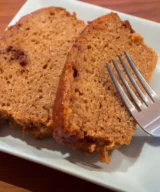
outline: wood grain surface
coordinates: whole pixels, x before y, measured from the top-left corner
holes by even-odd
[[[150,20],[158,22],[160,22],[160,0],[82,0],[82,1],[90,3],[97,5],[115,10],[129,14],[140,17]]]
[[[0,152],[0,192],[25,192],[32,191],[36,192],[37,191],[39,192],[60,191],[58,192],[65,191],[75,192],[80,191],[88,191],[111,192],[111,190],[102,188],[102,187],[93,184],[74,177],[54,170],[16,157],[6,154]],[[127,13],[147,19],[155,21],[160,23],[160,16],[159,12],[160,8],[160,0],[100,0],[83,0],[83,1],[104,7],[116,10]],[[10,21],[26,0],[0,0],[0,32],[1,34]]]

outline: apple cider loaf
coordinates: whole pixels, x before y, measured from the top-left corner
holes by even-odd
[[[9,27],[0,38],[0,117],[4,119],[8,119],[13,122],[22,126],[25,133],[28,132],[32,133],[35,137],[40,138],[48,135],[52,135],[53,117],[53,107],[54,103],[60,76],[66,60],[69,50],[70,50],[75,39],[84,28],[85,26],[84,22],[77,19],[75,14],[70,14],[64,8],[49,7],[37,11],[24,17],[13,26]]]
[[[77,39],[72,48],[68,56],[63,73],[61,77],[54,114],[53,117],[55,118],[54,123],[53,137],[60,143],[66,144],[76,149],[90,153],[96,151],[100,152],[101,161],[109,163],[110,159],[108,152],[125,144],[129,144],[135,129],[136,124],[131,116],[122,102],[120,97],[114,86],[104,63],[109,62],[114,72],[115,70],[110,60],[117,57],[116,54],[123,54],[124,50],[127,50],[137,65],[140,70],[148,81],[151,79],[157,60],[157,54],[145,44],[143,38],[132,29],[128,21],[121,21],[117,14],[111,13],[95,20],[89,23]],[[119,65],[120,69],[123,71],[122,66]]]

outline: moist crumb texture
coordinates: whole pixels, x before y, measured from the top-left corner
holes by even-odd
[[[53,107],[54,103],[60,76],[69,51],[75,39],[84,28],[84,22],[77,19],[75,14],[72,15],[64,9],[60,8],[51,7],[39,10],[22,18],[17,24],[8,28],[4,33],[0,39],[0,116],[4,119],[8,119],[15,124],[22,125],[24,133],[31,132],[35,137],[40,138],[48,135],[52,135],[53,117]]]
[[[123,54],[125,49],[131,56],[140,70],[148,81],[150,80],[157,61],[157,55],[152,49],[145,45],[143,38],[134,32],[128,21],[121,21],[117,14],[112,13],[95,20],[89,23],[88,25],[75,42],[69,54],[61,80],[59,87],[58,95],[55,110],[56,108],[55,114],[54,137],[58,142],[67,144],[77,149],[87,152],[99,151],[100,155],[101,161],[109,163],[110,159],[108,152],[125,144],[129,144],[135,129],[136,124],[124,105],[114,86],[106,68],[104,63],[109,62],[112,69],[115,72],[113,65],[111,62],[111,58],[117,58],[117,54]],[[124,72],[121,65],[119,65],[120,69]]]

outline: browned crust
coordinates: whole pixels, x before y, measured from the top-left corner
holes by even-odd
[[[76,149],[76,148],[86,152],[89,151],[90,145],[92,145],[92,142],[83,139],[85,138],[83,137],[80,132],[73,132],[66,126],[65,119],[65,114],[64,104],[65,102],[69,102],[69,98],[68,96],[70,87],[69,80],[71,74],[73,74],[72,69],[72,64],[69,62],[70,65],[66,65],[61,76],[59,87],[58,91],[57,92],[56,101],[55,101],[53,117],[54,117],[54,126],[53,135],[57,142],[66,144],[70,145],[74,148]],[[71,50],[69,58],[73,53],[74,55],[74,50]]]
[[[54,12],[58,13],[62,11],[63,12],[65,13],[67,17],[73,17],[76,21],[84,24],[84,21],[80,20],[78,20],[75,13],[71,14],[65,9],[60,7],[46,7],[48,8],[43,8],[35,11],[22,17],[15,25],[10,26],[5,30],[3,34],[0,34],[0,54],[4,54],[10,52],[11,52],[17,55],[17,58],[21,51],[22,51],[20,48],[16,47],[13,46],[15,45],[10,45],[6,48],[1,47],[1,41],[7,37],[7,33],[9,32],[13,32],[15,34],[17,33],[23,24],[24,21],[29,18],[30,19],[33,15],[45,12]],[[42,126],[41,122],[37,122],[37,119],[31,119],[35,122],[33,123],[27,119],[22,120],[15,122],[12,117],[6,113],[1,115],[5,116],[4,117],[4,119],[7,119],[12,120],[11,124],[18,124],[22,126],[23,128],[23,132],[24,134],[31,133],[34,137],[42,139],[42,138],[47,137],[52,135],[52,129],[53,123],[49,126],[43,124]],[[26,56],[24,51],[24,57],[21,56],[22,62],[24,64],[26,64],[27,54]],[[24,62],[25,60],[25,63]],[[13,122],[15,123],[12,123]]]
[[[89,137],[86,135],[80,130],[76,132],[72,130],[72,128],[68,125],[67,118],[71,112],[70,105],[69,107],[70,102],[71,86],[70,81],[73,77],[73,70],[75,61],[74,59],[77,54],[78,54],[78,50],[80,49],[80,43],[84,42],[85,44],[85,37],[88,32],[93,30],[95,26],[96,27],[97,27],[97,23],[99,23],[105,19],[111,17],[117,17],[117,14],[113,13],[109,14],[101,17],[89,23],[88,25],[77,39],[72,48],[68,56],[68,60],[66,61],[65,68],[61,77],[60,83],[59,85],[59,89],[57,93],[57,99],[55,105],[55,111],[53,117],[55,118],[54,121],[55,123],[53,133],[53,137],[60,143],[66,144],[72,147],[72,148],[91,153],[94,151],[99,151],[100,155],[101,161],[108,163],[110,162],[110,158],[108,155],[108,150],[112,150],[117,148],[122,145],[120,143],[110,143],[109,139],[108,141],[101,138],[93,138]],[[130,33],[135,33],[128,21],[121,22],[126,28],[130,29]],[[103,30],[103,25],[99,25],[98,27]],[[126,143],[122,143],[123,144],[129,144],[130,142],[130,138]],[[156,65],[156,60],[155,63]]]

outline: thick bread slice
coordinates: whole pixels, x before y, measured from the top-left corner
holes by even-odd
[[[20,124],[23,128],[24,132],[31,132],[36,137],[41,138],[48,135],[52,135],[53,117],[53,107],[54,103],[60,76],[69,51],[70,50],[75,39],[84,28],[84,22],[77,19],[75,13],[72,15],[65,10],[65,9],[53,7],[49,7],[37,11],[24,17],[15,25],[8,28],[4,33],[0,39],[0,114],[1,118],[9,119],[15,121],[15,123]]]
[[[101,161],[109,162],[110,158],[107,152],[116,148],[124,144],[129,144],[135,129],[135,122],[122,102],[120,97],[116,90],[108,73],[105,65],[106,61],[110,62],[112,69],[115,71],[110,61],[113,58],[117,59],[117,54],[123,54],[126,49],[148,81],[150,80],[154,70],[157,60],[157,55],[154,50],[145,45],[142,37],[134,32],[128,21],[121,21],[117,14],[112,13],[110,14],[99,18],[88,24],[88,25],[78,38],[70,51],[61,80],[56,104],[55,125],[53,136],[59,143],[63,143],[72,146],[73,148],[88,152],[99,151],[101,155]],[[119,65],[119,66],[123,72],[122,66]]]

